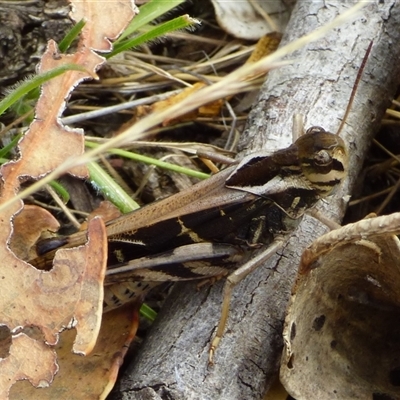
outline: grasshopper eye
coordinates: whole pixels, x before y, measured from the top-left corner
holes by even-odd
[[[326,166],[332,163],[332,158],[327,150],[320,150],[315,154],[313,158],[316,165],[321,166]]]

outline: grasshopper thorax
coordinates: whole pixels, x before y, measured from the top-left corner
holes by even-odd
[[[320,197],[324,197],[330,195],[335,188],[339,185],[346,176],[348,165],[348,153],[344,141],[337,135],[325,131],[323,128],[315,126],[308,129],[306,133],[295,142],[298,152],[299,163],[305,178],[310,182],[310,186],[317,192]]]

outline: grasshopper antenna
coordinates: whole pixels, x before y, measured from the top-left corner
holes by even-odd
[[[364,56],[363,60],[358,72],[350,97],[345,113],[338,130],[336,134],[338,136],[343,128],[348,116],[353,103],[357,88],[364,70],[368,58],[373,44],[373,41],[371,41]]]

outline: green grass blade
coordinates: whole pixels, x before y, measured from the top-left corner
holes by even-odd
[[[106,198],[119,208],[122,213],[127,213],[139,208],[139,205],[127,194],[103,168],[101,168],[99,164],[95,162],[91,162],[87,164],[90,176],[90,180],[93,186],[103,194],[105,198]]]
[[[202,172],[183,167],[163,161],[150,157],[144,156],[139,154],[124,150],[120,149],[108,149],[108,153],[117,155],[140,162],[158,167],[175,172],[184,174],[193,177],[200,179],[207,179],[210,175]],[[87,147],[94,148],[100,146],[96,143],[86,141],[85,144]]]
[[[67,190],[62,184],[57,181],[56,181],[52,180],[54,181],[49,182],[49,186],[51,186],[61,198],[62,200],[65,204],[70,200],[70,196],[68,191]]]
[[[156,318],[157,314],[152,308],[145,304],[142,304],[141,308],[140,309],[140,314],[152,322],[154,322],[155,318]]]
[[[0,103],[0,114],[1,116],[4,112],[25,95],[51,79],[62,74],[67,71],[73,70],[80,71],[86,71],[84,67],[76,64],[66,64],[49,71],[41,74],[34,77],[23,83],[5,97]]]
[[[180,4],[184,2],[184,0],[171,0],[167,1],[163,0],[153,0],[141,6],[139,14],[135,16],[129,25],[115,43],[121,42],[125,38],[130,35],[137,32],[141,28],[145,25],[153,21],[162,15],[168,12]]]
[[[22,136],[22,134],[18,134],[11,140],[9,144],[0,149],[0,158],[7,158],[7,157],[9,153],[17,144],[19,140]]]
[[[65,53],[71,45],[74,40],[78,37],[86,23],[82,18],[76,25],[75,24],[72,28],[65,36],[62,40],[58,45],[60,52]]]
[[[126,40],[115,44],[113,51],[105,55],[106,58],[110,58],[124,51],[141,45],[148,42],[156,39],[165,35],[170,32],[184,29],[199,23],[196,19],[191,18],[187,15],[183,15],[172,20],[156,26],[144,33],[131,39]]]

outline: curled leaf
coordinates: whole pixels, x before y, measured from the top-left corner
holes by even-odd
[[[397,237],[383,232],[381,235],[356,241],[344,238],[333,246],[315,257],[304,258],[289,306],[284,329],[285,348],[282,356],[281,381],[290,394],[298,400],[305,399],[309,400],[327,398],[344,399],[399,399],[400,392],[400,243]],[[344,227],[338,232],[345,231]]]

